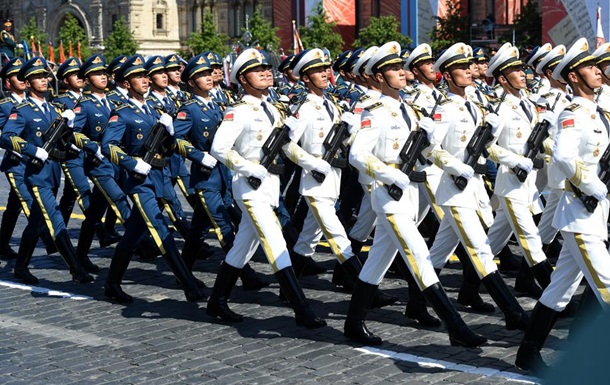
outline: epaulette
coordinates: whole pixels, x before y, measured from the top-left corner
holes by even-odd
[[[55,95],[55,99],[62,98],[66,97],[71,98],[71,94],[70,94],[67,92],[59,94],[56,96]]]
[[[116,111],[119,111],[123,109],[128,108],[135,109],[135,106],[134,106],[129,103],[124,103],[122,104],[116,108]]]
[[[21,103],[16,106],[15,107],[15,108],[20,109],[26,106],[30,106],[30,107],[34,108],[36,107],[33,102],[23,100],[25,101]]]
[[[183,105],[187,106],[198,102],[197,101],[196,99],[190,99],[183,103]]]
[[[574,112],[575,111],[581,107],[581,105],[577,103],[573,103],[564,108],[564,109],[570,111],[570,112]]]
[[[485,104],[477,100],[471,100],[472,104],[473,103],[481,109],[484,109],[485,108]]]
[[[6,97],[1,100],[0,101],[0,105],[5,104],[9,102],[12,102],[12,99],[10,97]]]
[[[445,96],[445,94],[443,94],[443,98],[442,98],[440,103],[438,104],[442,106],[443,105],[449,104],[451,101],[450,99]]]
[[[364,95],[358,99],[359,102],[363,102],[371,98],[371,96],[367,94]]]
[[[407,95],[411,95],[414,94],[418,92],[418,89],[414,88],[410,88],[412,89],[405,89],[401,90]]]
[[[372,111],[384,105],[383,104],[382,102],[377,102],[365,108],[365,110],[370,111]]]
[[[244,104],[248,104],[243,100],[238,100],[234,102],[229,106],[234,107],[236,107],[241,105]]]

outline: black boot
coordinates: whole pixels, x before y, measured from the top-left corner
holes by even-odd
[[[158,247],[150,235],[146,234],[140,241],[135,251],[139,256],[140,260],[145,261],[152,261],[162,254],[161,253]]]
[[[207,297],[200,290],[197,282],[191,271],[187,267],[181,258],[178,250],[172,238],[168,238],[162,242],[166,252],[162,255],[169,268],[180,283],[182,288],[184,291],[187,301],[192,302],[198,302],[206,299]]]
[[[551,279],[551,275],[553,271],[553,267],[548,259],[544,260],[531,267],[531,270],[539,285],[544,289],[550,285]]]
[[[352,252],[356,255],[358,255],[361,251],[365,243],[366,242],[361,242],[354,239],[350,237],[348,237],[351,243]]]
[[[525,330],[529,322],[529,318],[509,289],[504,281],[497,271],[494,271],[482,279],[482,281],[488,292],[505,316],[505,321],[507,330]]]
[[[358,256],[354,255],[342,263],[341,267],[345,274],[352,282],[356,282],[360,273],[362,269],[362,264]],[[395,303],[398,299],[397,297],[389,295],[379,290],[374,293],[370,306],[372,308],[381,308]]]
[[[216,278],[212,292],[207,304],[206,313],[211,316],[216,318],[220,318],[222,321],[234,323],[242,321],[242,316],[232,311],[228,306],[227,302],[230,296],[230,294],[240,274],[241,270],[223,262],[221,265],[220,270]]]
[[[310,307],[300,285],[299,284],[292,266],[289,266],[275,273],[275,275],[286,298],[292,307],[295,313],[295,317],[296,325],[305,327],[311,329],[319,328],[327,325],[325,321],[316,315]]]
[[[349,293],[353,292],[354,286],[354,282],[348,274],[344,270],[341,264],[337,261],[336,261],[332,277],[332,283],[337,286],[341,286],[345,291]]]
[[[301,255],[291,250],[290,254],[290,258],[295,272],[299,277],[304,276],[311,276],[326,273],[327,269],[321,265],[312,258]]]
[[[184,245],[183,250],[181,254],[181,258],[188,270],[192,273],[194,264],[196,259],[198,255],[198,248],[200,243],[198,238],[195,242],[189,237],[186,241]],[[204,282],[197,278],[193,276],[197,285],[201,289],[207,287]],[[177,278],[178,285],[183,288],[179,280]]]
[[[374,294],[378,290],[378,286],[369,284],[357,279],[355,283],[344,326],[344,336],[354,341],[367,345],[382,345],[382,339],[369,331],[365,323],[367,313]]]
[[[55,241],[58,251],[68,266],[74,282],[81,283],[86,283],[93,282],[94,278],[86,271],[80,263],[77,257],[76,252],[72,244],[67,231],[63,230],[58,234]]]
[[[455,253],[461,261],[463,272],[463,282],[457,298],[457,302],[462,305],[470,308],[475,311],[485,313],[493,313],[495,310],[494,306],[490,303],[483,301],[479,292],[481,281],[471,261],[461,243],[456,247]]]
[[[22,281],[27,284],[34,285],[38,284],[39,282],[38,278],[33,275],[29,270],[29,264],[32,256],[36,247],[37,240],[30,239],[28,242],[21,242],[18,250],[18,254],[17,258],[15,262],[14,273],[14,277]],[[25,230],[24,233],[25,236]]]
[[[441,326],[441,322],[435,317],[428,313],[426,300],[422,293],[404,259],[399,255],[394,261],[395,266],[397,267],[398,271],[408,283],[409,299],[405,311],[405,316],[416,321],[423,326],[430,327],[436,327]]]
[[[498,269],[503,273],[514,274],[520,270],[521,264],[520,257],[512,253],[512,252],[507,244],[496,257],[498,257],[500,261],[499,267]]]
[[[172,223],[176,229],[183,239],[186,239],[190,230],[190,224],[183,218],[176,218],[176,221]]]
[[[80,232],[76,251],[78,259],[80,263],[85,270],[90,273],[98,273],[100,269],[97,265],[93,264],[89,258],[88,253],[90,249],[94,236],[95,230],[95,226],[91,224],[85,219],[82,224]]]
[[[105,296],[121,304],[129,303],[133,302],[133,297],[124,292],[121,287],[122,278],[130,262],[132,255],[131,251],[125,251],[117,247],[111,261],[104,287],[104,292]]]
[[[548,368],[539,353],[557,318],[557,312],[549,308],[538,302],[533,310],[531,318],[531,323],[525,331],[524,335],[516,356],[515,365],[522,369],[531,371],[538,374]]]
[[[265,287],[269,287],[269,283],[261,279],[248,262],[242,269],[241,274],[242,288],[245,290],[259,290]]]
[[[521,266],[515,280],[515,291],[521,294],[532,298],[537,299],[541,296],[543,291],[537,284],[533,273],[529,266],[524,258],[521,263]]]
[[[548,260],[553,263],[556,263],[557,260],[561,251],[562,245],[560,241],[559,241],[557,237],[555,237],[555,238],[551,243],[547,244],[543,244],[543,248],[542,249],[545,254],[546,255]]]
[[[10,243],[13,232],[17,222],[20,211],[18,197],[16,202],[10,197],[15,194],[12,190],[9,194],[9,199],[7,203],[7,209],[3,214],[0,226],[0,256],[5,259],[12,259],[17,258],[17,253],[11,248]],[[15,209],[9,210],[9,205],[16,205]]]
[[[107,247],[118,242],[120,240],[120,236],[115,236],[107,232],[105,225],[100,221],[95,227],[95,231],[97,235],[100,247]]]
[[[453,306],[440,283],[438,282],[422,291],[423,295],[434,309],[437,314],[443,321],[446,325],[452,346],[477,347],[487,342],[487,339],[471,330],[466,324]]]

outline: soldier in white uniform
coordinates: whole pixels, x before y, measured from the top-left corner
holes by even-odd
[[[545,199],[545,206],[539,222],[538,227],[544,251],[548,258],[557,258],[561,249],[561,245],[556,238],[558,230],[552,226],[552,222],[557,205],[564,189],[564,179],[554,163],[550,158],[546,168],[547,174],[547,187],[544,195]],[[547,94],[542,95],[547,102],[550,110],[557,116],[570,104],[571,96],[567,95],[565,83],[559,81],[552,77],[552,72],[564,56],[566,52],[565,45],[558,45],[542,59],[536,68],[537,73],[544,73],[550,82],[551,88]],[[549,138],[553,144],[555,140],[557,131],[556,121],[549,129]],[[552,153],[552,145],[551,148],[545,148],[545,153]]]
[[[426,131],[422,135],[433,137],[435,129],[444,130],[430,118],[418,119],[412,109],[402,102],[399,92],[405,86],[405,77],[399,45],[396,41],[382,45],[369,61],[374,75],[381,86],[383,95],[378,103],[368,107],[362,117],[361,129],[353,142],[350,154],[350,161],[361,173],[365,173],[374,179],[371,195],[372,205],[378,217],[378,224],[369,256],[355,286],[344,327],[345,337],[369,345],[380,345],[382,340],[369,331],[364,322],[373,295],[398,251],[404,259],[423,293],[438,314],[446,323],[452,345],[469,346],[478,346],[486,342],[485,338],[475,333],[466,325],[452,305],[438,280],[431,262],[427,244],[416,228],[418,188],[400,168],[402,162],[399,155],[410,133],[417,128]],[[397,201],[388,192],[388,186],[396,187],[403,193]]]
[[[551,112],[540,114],[531,101],[521,95],[526,86],[525,75],[517,47],[504,45],[491,60],[487,72],[487,76],[493,76],[503,88],[505,96],[497,112],[504,122],[504,126],[497,140],[497,145],[506,150],[499,163],[494,192],[499,199],[499,206],[493,223],[488,232],[492,252],[497,253],[504,247],[514,232],[525,258],[520,272],[517,277],[515,287],[519,292],[533,292],[540,291],[531,278],[529,269],[543,289],[550,283],[550,276],[553,269],[542,249],[542,244],[538,230],[532,214],[534,205],[540,206],[539,195],[536,185],[537,171],[533,169],[533,162],[523,156],[528,149],[527,141],[532,130],[539,120],[546,120],[554,123],[554,116]],[[516,172],[526,173],[525,181],[521,182],[517,177]],[[491,158],[495,158],[495,153],[490,151]]]
[[[505,315],[507,330],[524,329],[528,321],[528,317],[508,288],[497,270],[483,223],[488,226],[493,222],[493,215],[481,175],[476,174],[472,167],[464,163],[468,157],[466,148],[477,127],[487,123],[491,125],[493,134],[498,135],[502,125],[500,118],[495,114],[489,114],[484,117],[482,111],[466,99],[465,88],[472,83],[470,68],[470,61],[465,44],[457,43],[450,47],[435,63],[435,69],[442,73],[447,83],[449,103],[442,105],[449,122],[448,131],[442,141],[444,151],[434,154],[434,163],[445,171],[435,197],[445,213],[430,253],[435,269],[441,269],[450,257],[459,241],[464,246],[478,274],[490,295]],[[489,148],[490,153],[494,152],[494,161],[500,160],[508,152],[494,145]],[[462,190],[456,186],[456,177],[466,182]],[[485,169],[485,159],[481,158],[478,162]]]
[[[610,111],[610,76],[606,75],[605,73],[608,68],[610,68],[610,42],[603,44],[595,50],[593,54],[596,58],[596,62],[602,73],[603,84],[598,90],[596,98],[596,101],[600,107],[607,111]]]
[[[533,87],[532,92],[531,99],[535,101],[539,96],[549,92],[551,86],[549,79],[545,73],[540,73],[536,71],[535,73],[537,84]],[[536,48],[527,58],[527,64],[535,70],[538,65],[543,58],[553,49],[550,43],[546,43],[541,46]]]
[[[309,210],[298,239],[294,247],[294,253],[310,258],[323,235],[326,238],[332,251],[346,274],[354,280],[360,272],[362,265],[358,258],[353,252],[345,230],[336,213],[335,206],[340,193],[341,169],[330,164],[322,158],[326,152],[323,144],[333,125],[339,123],[341,118],[339,111],[333,102],[323,94],[328,82],[326,70],[329,65],[320,49],[312,49],[297,59],[292,73],[301,78],[308,90],[306,101],[301,105],[297,114],[287,119],[286,123],[291,129],[291,142],[285,151],[290,160],[302,168],[302,172],[299,192],[308,205]],[[376,292],[375,300],[376,306],[387,306],[398,299]],[[316,172],[325,175],[321,183],[313,177]]]
[[[553,156],[565,179],[565,191],[562,195],[552,225],[560,230],[564,241],[563,246],[549,285],[533,310],[531,322],[526,331],[518,351],[515,364],[522,369],[537,371],[546,367],[540,351],[557,318],[558,312],[565,308],[584,276],[600,302],[607,309],[610,302],[610,257],[605,242],[608,237],[607,225],[609,206],[607,186],[598,177],[600,159],[608,146],[610,127],[607,114],[603,113],[594,102],[595,90],[602,85],[602,74],[589,50],[587,39],[581,38],[572,46],[553,72],[553,78],[567,82],[573,90],[574,97],[571,104],[559,115],[557,136]],[[583,200],[597,201],[596,206],[592,204],[585,206]]]
[[[309,328],[318,328],[326,325],[325,321],[316,316],[310,307],[295,275],[279,222],[273,210],[279,204],[279,176],[271,173],[259,163],[263,155],[262,146],[272,131],[280,126],[281,120],[279,111],[272,105],[263,100],[263,92],[267,87],[262,55],[256,49],[247,49],[238,57],[231,72],[231,82],[242,86],[245,93],[241,101],[234,104],[225,111],[224,119],[215,136],[210,153],[234,172],[232,185],[234,198],[243,213],[233,247],[229,250],[217,276],[207,307],[207,313],[228,322],[240,322],[243,317],[231,310],[226,303],[243,267],[252,257],[260,244],[263,249],[285,296],[293,308],[297,325]],[[256,189],[251,180],[260,180],[260,186]]]

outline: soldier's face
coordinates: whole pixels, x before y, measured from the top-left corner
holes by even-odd
[[[472,77],[476,79],[477,78],[481,75],[480,74],[479,68],[477,64],[473,62],[472,61],[470,65],[472,76]]]
[[[404,68],[405,74],[405,78],[408,83],[412,82],[415,80],[415,76],[413,72],[410,70],[406,68]]]
[[[484,77],[486,72],[488,68],[488,62],[486,61],[484,62],[480,62],[477,64],[479,71],[479,75],[480,77]]]
[[[64,79],[65,82],[70,88],[75,89],[81,89],[83,86],[83,80],[79,78],[77,74],[73,73],[69,75]]]
[[[221,81],[223,77],[223,73],[222,68],[221,66],[214,66],[212,70],[212,73],[214,77],[214,81],[216,82],[220,82]]]
[[[272,67],[270,66],[265,66],[265,76],[267,81],[267,85],[268,87],[272,87],[273,85],[273,76]]]
[[[324,89],[328,87],[328,76],[326,66],[318,67],[308,70],[307,73],[303,77],[303,81],[307,84],[311,84],[316,87],[320,89]]]
[[[448,82],[451,88],[452,82],[458,87],[465,87],[472,84],[472,75],[469,63],[465,63],[463,64],[457,64],[451,67],[451,69],[445,71],[443,75]]]
[[[43,93],[47,91],[48,87],[48,82],[47,73],[40,73],[42,74],[37,74],[29,76],[25,81],[26,87],[38,93]]]
[[[587,86],[591,88],[600,88],[603,82],[602,79],[601,71],[592,61],[578,68],[573,71],[580,75],[580,77]]]
[[[24,81],[22,81],[18,80],[17,75],[12,75],[8,80],[9,86],[10,84],[10,89],[14,92],[20,93],[26,90],[26,85]]]
[[[503,74],[507,82],[513,87],[519,89],[524,89],[526,86],[526,78],[525,73],[522,66],[517,66],[515,67],[511,67],[504,71]]]
[[[424,78],[429,81],[435,81],[436,79],[436,75],[434,69],[434,61],[432,60],[425,60],[425,61],[418,63],[414,68],[414,70],[417,70],[420,75]]]
[[[149,87],[149,77],[144,73],[139,73],[131,76],[126,80],[123,83],[124,86],[130,93],[133,92],[139,95],[144,95],[148,91]]]
[[[98,89],[102,89],[106,88],[108,82],[108,78],[106,72],[102,70],[98,71],[95,71],[88,74],[88,80],[90,84],[94,87]]]
[[[149,75],[150,77],[151,82],[156,86],[163,89],[167,87],[168,83],[168,76],[164,69],[160,71],[157,71]]]
[[[382,68],[383,72],[383,78],[387,84],[391,87],[395,89],[401,89],[405,88],[407,84],[406,75],[405,71],[401,63],[395,63]]]
[[[172,84],[177,84],[180,82],[180,78],[181,72],[180,68],[172,68],[168,70],[166,70],[169,82]]]
[[[265,73],[263,66],[256,66],[241,75],[247,83],[251,86],[257,89],[267,89],[267,81]]]
[[[195,83],[190,85],[194,87],[204,91],[210,91],[214,87],[213,80],[213,76],[211,70],[207,70],[196,74],[191,78],[190,82]]]

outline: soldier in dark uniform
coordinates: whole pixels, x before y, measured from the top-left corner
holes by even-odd
[[[136,54],[123,63],[116,74],[123,79],[123,84],[129,93],[130,100],[112,112],[102,142],[102,153],[114,163],[119,165],[130,173],[125,188],[125,193],[129,195],[135,207],[126,223],[125,233],[121,241],[117,244],[104,288],[106,296],[120,303],[130,303],[134,299],[122,290],[121,281],[131,259],[133,249],[147,233],[151,235],[169,267],[183,287],[187,300],[198,301],[204,298],[198,287],[197,282],[182,260],[174,239],[165,222],[157,200],[163,197],[164,185],[170,183],[166,165],[166,157],[175,147],[174,131],[172,118],[165,113],[160,115],[157,111],[149,107],[144,98],[149,88],[149,81],[143,58]],[[145,145],[150,135],[155,135],[154,127],[166,131],[163,148],[155,153],[153,165],[146,162],[141,158],[147,153]]]
[[[74,114],[71,110],[65,110],[60,114],[44,97],[48,86],[46,62],[44,58],[37,57],[27,62],[19,71],[18,78],[24,80],[29,90],[28,102],[21,103],[13,109],[3,130],[0,145],[4,148],[37,159],[43,165],[36,167],[30,160],[25,169],[25,182],[37,203],[32,205],[29,221],[21,237],[28,241],[21,242],[14,272],[15,277],[29,284],[37,284],[38,280],[27,268],[36,246],[36,242],[46,224],[47,228],[57,248],[69,267],[74,281],[81,283],[92,282],[92,276],[85,272],[77,259],[75,250],[71,242],[56,200],[55,195],[60,184],[60,162],[64,160],[67,147],[46,151],[43,147],[45,140],[42,133],[59,118],[64,118],[68,127],[73,126]]]
[[[112,104],[115,108],[128,101],[127,91],[122,85],[122,80],[117,75],[117,71],[120,67],[127,59],[127,55],[120,55],[113,59],[108,65],[107,70],[110,78],[114,84],[114,89],[113,89],[107,93],[107,97]]]
[[[9,60],[13,58],[17,44],[14,37],[10,32],[12,27],[12,23],[10,20],[6,20],[3,24],[3,29],[0,33],[0,52],[6,55]]]

